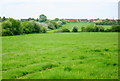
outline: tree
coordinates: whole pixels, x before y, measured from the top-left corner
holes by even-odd
[[[58,21],[59,21],[59,18],[56,18],[53,20]]]
[[[18,35],[22,34],[22,29],[21,24],[19,20],[16,20],[12,18],[9,18],[8,21],[10,21],[12,24],[12,30],[14,34],[14,35]]]
[[[22,29],[20,21],[16,20],[12,18],[9,18],[9,19],[3,22],[2,23],[2,30],[3,30],[2,34],[6,36],[7,35],[17,35],[22,34]]]
[[[76,26],[74,26],[72,30],[72,32],[78,32],[78,27]]]
[[[47,16],[46,16],[43,14],[42,13],[39,17],[39,22],[43,22],[47,21]]]
[[[33,32],[34,24],[33,25],[31,21],[27,21],[20,23],[22,24],[23,32],[24,33],[28,34]]]
[[[6,20],[5,15],[2,19],[2,21],[5,21]]]

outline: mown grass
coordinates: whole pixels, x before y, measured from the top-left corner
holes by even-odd
[[[3,46],[2,51],[2,78],[5,79],[56,79],[117,79],[118,77],[118,33],[114,33],[108,32],[110,33],[90,32],[82,32],[80,33],[57,33],[37,34],[33,34],[14,36],[10,36],[2,37],[3,42],[2,43]]]

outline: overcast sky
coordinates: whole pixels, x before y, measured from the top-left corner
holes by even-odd
[[[114,18],[118,18],[118,1],[120,0],[3,0],[1,1],[0,2],[0,15],[1,17],[5,16],[6,17],[10,17],[18,19],[23,18],[27,18],[31,17],[34,18],[38,18],[40,14],[44,14],[49,18],[47,19],[62,18],[78,18],[80,19],[85,18],[89,19],[94,18],[103,18],[101,19],[109,18],[113,19]]]

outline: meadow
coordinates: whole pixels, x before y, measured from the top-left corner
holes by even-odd
[[[8,36],[2,37],[2,78],[5,79],[118,79],[118,33],[108,32],[81,32],[77,33],[56,33],[36,34],[29,34],[14,36]]]
[[[71,32],[74,26],[76,26],[78,27],[78,31],[81,31],[81,27],[88,27],[86,26],[94,27],[95,25],[95,23],[93,22],[72,22],[68,23],[64,25],[62,25],[62,27],[58,29],[47,31],[49,33],[53,33],[57,31],[62,30],[64,28],[66,28],[70,30]],[[111,25],[99,25],[97,26],[101,26],[105,28],[106,29],[110,29],[111,27]]]

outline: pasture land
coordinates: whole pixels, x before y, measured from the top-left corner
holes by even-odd
[[[71,32],[73,28],[75,26],[79,27],[78,28],[78,31],[81,31],[81,27],[92,26],[96,25],[94,24],[96,23],[91,23],[87,22],[89,23],[84,22],[86,23],[75,22],[72,22],[68,23],[64,25],[62,25],[62,27],[58,29],[54,30],[48,31],[49,33],[57,31],[63,29],[61,28],[66,28],[70,30]]]
[[[118,79],[118,33],[109,32],[105,33],[97,32],[83,32],[79,33],[56,33],[36,34],[21,35],[15,36],[10,36],[2,37],[3,42],[2,43],[2,71],[2,78],[5,79],[56,79]]]
[[[46,32],[51,33],[61,30],[62,28],[66,28],[70,30],[71,32],[73,28],[75,26],[79,27],[78,28],[78,31],[81,31],[81,27],[88,27],[86,26],[94,27],[95,25],[95,23],[91,22],[71,22],[69,23],[68,23],[64,25],[62,25],[62,27],[58,29],[48,31]],[[99,25],[97,26],[102,26],[106,29],[110,29],[111,27],[111,25]]]

